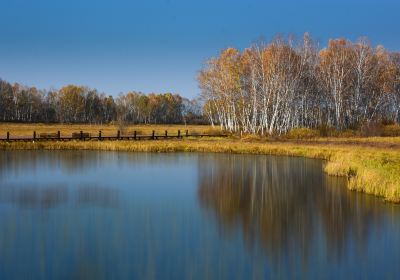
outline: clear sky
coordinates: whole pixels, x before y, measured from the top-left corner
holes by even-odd
[[[60,87],[70,83],[88,86],[113,95],[132,90],[147,92],[175,92],[187,97],[195,97],[199,92],[196,80],[197,72],[207,58],[217,55],[221,49],[228,47],[244,48],[261,38],[269,41],[277,32],[286,35],[292,33],[300,36],[307,31],[324,46],[329,38],[345,37],[354,40],[362,36],[368,36],[374,45],[382,44],[391,50],[400,50],[400,0],[309,0],[305,1],[285,0],[280,1],[232,0],[156,0],[125,0],[0,0],[0,78],[10,81],[41,88]]]

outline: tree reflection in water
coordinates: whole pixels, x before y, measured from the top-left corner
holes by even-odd
[[[350,240],[360,253],[365,249],[368,235],[372,227],[379,230],[380,219],[384,209],[381,200],[362,194],[358,194],[348,191],[345,186],[346,180],[342,178],[332,177],[325,175],[322,170],[320,161],[309,159],[265,156],[227,155],[219,155],[210,160],[199,159],[199,184],[198,195],[200,203],[204,208],[213,212],[224,234],[231,234],[240,226],[248,248],[253,249],[259,245],[270,258],[277,261],[283,258],[292,258],[301,257],[307,263],[307,257],[314,244],[322,238],[326,244],[326,253],[328,257],[340,258]]]
[[[313,275],[337,277],[337,272],[344,276],[348,272],[360,279],[363,272],[373,275],[398,275],[400,217],[396,207],[383,204],[379,199],[347,191],[344,179],[329,177],[323,174],[320,161],[295,158],[243,155],[205,154],[165,154],[76,151],[13,151],[0,154],[0,279],[46,278],[51,279],[160,279],[164,277],[170,279],[262,279],[266,274],[273,278],[309,278]],[[374,274],[379,259],[383,268]]]

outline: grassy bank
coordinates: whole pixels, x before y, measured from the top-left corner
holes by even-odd
[[[331,144],[316,141],[303,143],[287,141],[283,142],[249,141],[215,138],[200,140],[190,139],[182,140],[142,141],[138,142],[128,141],[92,141],[82,142],[78,141],[62,142],[33,142],[0,143],[0,150],[35,149],[62,150],[76,149],[89,150],[125,151],[144,152],[214,152],[260,154],[295,156],[323,159],[327,160],[325,170],[329,175],[346,176],[349,180],[348,185],[349,189],[379,196],[388,201],[400,203],[400,149],[394,148],[357,145],[342,142]],[[375,142],[380,141],[375,138]]]

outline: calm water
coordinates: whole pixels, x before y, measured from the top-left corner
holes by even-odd
[[[382,201],[373,197],[347,191],[344,179],[326,176],[322,171],[322,161],[296,158],[244,155],[202,154],[149,154],[69,151],[63,152],[8,152],[0,151],[0,279],[256,279],[303,278],[330,279],[359,278],[399,279],[400,271],[400,207]]]

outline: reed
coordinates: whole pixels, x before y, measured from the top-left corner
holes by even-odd
[[[327,145],[323,142],[307,142],[303,143],[283,142],[253,141],[248,142],[235,139],[224,139],[216,137],[214,138],[197,140],[193,139],[179,140],[141,141],[74,141],[64,142],[60,141],[50,142],[24,142],[0,143],[0,150],[97,150],[143,152],[200,152],[235,153],[298,156],[322,159],[326,160],[324,169],[328,174],[338,176],[346,176],[348,180],[348,188],[382,197],[387,201],[400,203],[400,150],[371,146],[366,146],[343,143],[332,145]]]

